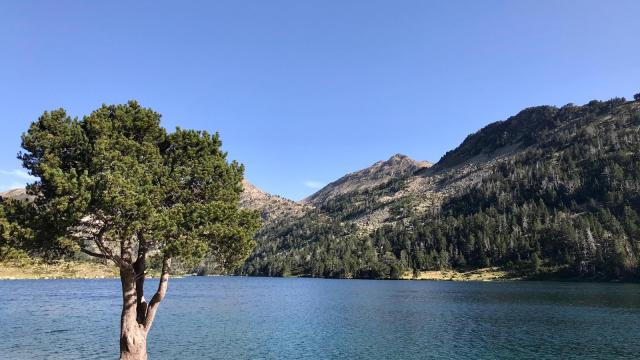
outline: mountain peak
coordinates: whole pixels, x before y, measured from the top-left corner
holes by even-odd
[[[15,188],[17,189],[12,189],[4,192],[0,192],[0,198],[3,198],[17,200],[24,200],[29,199],[32,197],[26,193],[26,189],[24,188]]]
[[[303,203],[320,204],[331,198],[344,194],[356,191],[363,191],[385,183],[391,180],[403,178],[412,174],[420,169],[430,167],[432,164],[428,162],[420,162],[412,159],[406,155],[398,153],[392,156],[386,161],[379,161],[364,169],[348,174],[326,186],[306,199],[302,200]]]
[[[387,160],[387,162],[392,161],[396,161],[406,159],[412,159],[408,157],[409,156],[400,153],[396,153]]]
[[[404,154],[398,153],[397,153],[393,155],[386,160],[381,160],[376,163],[392,163],[400,161],[407,160],[414,161],[410,157]]]

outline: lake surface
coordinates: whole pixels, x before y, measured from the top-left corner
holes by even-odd
[[[640,359],[640,286],[631,284],[609,284],[530,282],[466,283],[448,282],[336,280],[228,277],[196,277],[170,280],[169,294],[161,305],[149,339],[150,359],[552,359]],[[121,298],[119,280],[27,280],[23,281],[0,281],[0,359],[116,359],[118,354],[118,330]],[[149,281],[150,288],[157,283]]]

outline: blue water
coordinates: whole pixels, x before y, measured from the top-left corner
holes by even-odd
[[[150,359],[552,359],[640,359],[640,285],[535,282],[475,283],[438,282],[209,277],[203,278],[172,279],[167,297],[161,306],[149,339]],[[0,359],[116,359],[118,354],[118,330],[121,299],[118,280],[28,280],[24,281],[0,281]]]

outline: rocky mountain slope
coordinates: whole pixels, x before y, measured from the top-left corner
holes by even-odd
[[[17,188],[19,189],[14,189],[3,192],[0,192],[0,198],[8,198],[18,200],[24,200],[29,198],[30,197],[26,194],[26,190],[23,188]]]
[[[396,154],[385,161],[379,161],[367,168],[348,174],[326,186],[302,201],[302,203],[317,206],[321,206],[334,199],[349,193],[359,192],[363,192],[385,184],[392,179],[402,179],[414,174],[417,170],[429,168],[432,164],[425,161],[420,162],[412,159],[402,154]]]
[[[244,179],[243,184],[244,190],[240,198],[240,205],[243,207],[258,210],[264,224],[274,219],[286,217],[296,218],[301,216],[305,209],[304,205],[276,195],[269,194],[259,189]]]

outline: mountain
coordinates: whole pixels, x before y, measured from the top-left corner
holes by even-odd
[[[6,198],[18,200],[24,200],[29,198],[30,197],[26,194],[26,190],[23,188],[17,188],[19,189],[14,189],[3,192],[0,192],[0,198]]]
[[[305,206],[291,200],[283,198],[279,196],[269,194],[259,189],[244,179],[243,184],[244,190],[240,198],[240,206],[243,207],[258,210],[264,223],[277,218],[290,217],[295,218],[300,216],[304,213]]]
[[[417,272],[441,269],[468,269],[497,266],[518,270],[529,276],[541,277],[550,274],[586,278],[637,278],[640,253],[640,102],[617,98],[607,101],[594,101],[582,106],[570,104],[562,107],[542,106],[529,108],[503,121],[495,122],[468,136],[458,147],[447,153],[433,166],[399,155],[338,179],[300,203],[306,207],[295,217],[274,218],[260,230],[256,238],[258,245],[241,272],[254,275],[295,275],[329,277],[394,278],[408,271]]]

